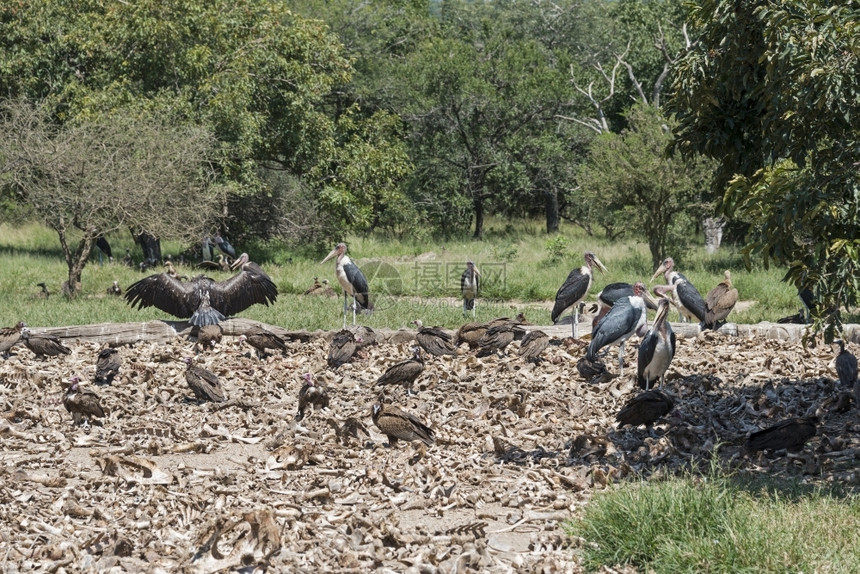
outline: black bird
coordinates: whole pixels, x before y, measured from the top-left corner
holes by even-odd
[[[114,280],[111,286],[107,288],[106,293],[110,295],[116,296],[120,296],[124,293],[121,288],[118,284],[118,280]]]
[[[121,364],[121,359],[118,352],[115,348],[108,347],[99,351],[96,362],[96,369],[94,382],[102,384],[111,384],[113,380],[120,370]]]
[[[306,373],[301,377],[305,380],[299,392],[298,405],[298,410],[294,420],[299,421],[304,418],[306,408],[310,405],[317,409],[325,408],[329,406],[329,398],[326,385],[315,382],[312,373]]]
[[[106,255],[110,263],[113,263],[112,251],[111,247],[107,241],[102,235],[96,239],[96,245],[100,251]]]
[[[621,298],[635,295],[635,285],[624,282],[617,282],[606,285],[597,295],[598,305],[598,313],[592,323],[592,331],[603,317],[607,314],[616,301]],[[643,299],[647,308],[651,310],[657,310],[657,303],[649,296],[643,282],[636,282],[642,287]]]
[[[595,266],[603,272],[608,271],[593,252],[588,251],[584,253],[585,265],[579,268],[572,270],[557,292],[553,309],[551,315],[551,320],[555,323],[567,309],[574,308],[572,327],[572,334],[575,339],[579,313],[578,305],[587,295],[592,282],[592,267]]]
[[[512,322],[505,322],[489,326],[483,336],[478,342],[479,350],[477,354],[478,357],[488,356],[496,352],[504,352],[506,348],[516,337],[516,330],[525,331]]]
[[[377,428],[387,436],[390,446],[394,446],[398,440],[412,441],[419,440],[428,446],[432,446],[434,439],[434,431],[415,416],[393,405],[387,405],[377,402],[372,406],[371,417]]]
[[[202,261],[210,261],[214,260],[215,256],[215,251],[214,243],[210,237],[208,235],[202,239]]]
[[[126,248],[126,253],[123,259],[123,264],[127,267],[133,267],[133,259],[131,255],[130,250],[129,248]]]
[[[376,385],[383,385],[402,384],[407,390],[407,392],[411,392],[413,383],[422,373],[424,369],[424,363],[419,347],[413,347],[413,354],[412,358],[402,361],[388,368],[377,380]]]
[[[216,235],[213,239],[218,248],[225,254],[234,259],[236,258],[236,252],[233,246],[225,239],[220,235]]]
[[[666,320],[670,304],[668,299],[662,298],[658,301],[658,310],[654,322],[648,332],[640,343],[637,361],[637,378],[639,386],[646,390],[650,388],[651,382],[659,379],[662,388],[665,378],[665,374],[674,356],[676,347],[676,337],[671,326]]]
[[[647,309],[642,296],[644,286],[640,283],[636,283],[634,296],[623,297],[616,302],[610,310],[596,326],[586,353],[586,360],[593,364],[597,361],[597,354],[603,347],[619,344],[619,361],[620,375],[623,376],[623,360],[626,340],[635,333],[643,337],[646,332],[647,320]]]
[[[58,338],[52,335],[44,334],[32,334],[28,328],[24,327],[20,332],[20,336],[26,347],[36,354],[37,358],[43,358],[46,356],[56,356],[62,354],[70,354],[71,350],[62,344]]]
[[[488,328],[488,324],[484,323],[466,323],[459,328],[455,337],[455,345],[458,346],[465,342],[469,345],[470,349],[474,349],[478,346],[478,342],[482,339]]]
[[[266,357],[266,349],[276,349],[285,352],[287,349],[285,341],[279,336],[259,326],[248,329],[244,334],[239,337],[239,342],[246,342],[256,350],[259,359]]]
[[[465,318],[467,311],[472,311],[473,319],[475,315],[475,299],[478,297],[480,288],[480,273],[473,262],[470,259],[466,264],[466,269],[461,276],[461,294],[463,298],[463,312]]]
[[[655,389],[642,392],[629,401],[616,415],[616,419],[619,428],[628,425],[635,426],[644,425],[649,426],[663,416],[669,413],[674,407],[674,400],[664,392]]]
[[[45,282],[41,282],[36,285],[40,287],[40,291],[33,297],[40,299],[45,299],[47,300],[51,294]]]
[[[533,330],[526,333],[520,344],[518,353],[525,361],[537,361],[540,357],[541,353],[545,350],[549,343],[549,336],[544,332],[540,330]]]
[[[13,327],[0,328],[0,353],[4,358],[8,356],[9,352],[21,339],[21,332],[27,325],[21,320]]]
[[[724,270],[724,280],[708,292],[705,299],[706,309],[704,324],[705,328],[715,329],[719,327],[720,322],[724,322],[726,318],[733,309],[738,299],[738,291],[733,285],[731,279],[731,274],[729,270]]]
[[[346,322],[349,296],[353,298],[353,325],[356,325],[356,313],[363,310],[372,312],[373,305],[370,299],[370,291],[366,277],[358,267],[346,254],[346,243],[340,243],[322,260],[321,264],[336,256],[336,276],[344,291],[344,311],[343,328],[346,329]]]
[[[793,418],[782,421],[768,428],[752,433],[747,440],[745,446],[749,451],[786,449],[791,452],[801,451],[806,442],[817,433],[817,427],[818,417],[812,415],[811,417]]]
[[[416,336],[416,340],[420,347],[426,352],[435,356],[456,355],[456,348],[453,343],[453,337],[439,327],[424,327],[421,320],[417,319],[411,322],[418,330]]]
[[[849,387],[853,389],[858,377],[858,363],[856,357],[849,351],[845,347],[844,341],[840,339],[834,342],[839,345],[839,352],[836,358],[835,363],[836,369],[841,385],[845,387]]]
[[[658,275],[663,274],[667,284],[672,286],[682,319],[686,321],[694,318],[703,325],[706,319],[706,304],[704,299],[696,288],[685,276],[674,270],[674,260],[669,256],[661,264],[655,272],[651,279],[652,282]]]
[[[153,306],[165,312],[182,319],[188,318],[192,325],[200,326],[216,324],[228,316],[234,315],[255,304],[263,304],[267,306],[276,301],[278,292],[276,285],[257,264],[249,261],[247,254],[243,253],[233,264],[233,268],[242,268],[237,274],[225,281],[217,282],[210,278],[200,275],[187,282],[182,281],[165,273],[151,275],[134,283],[126,290],[125,299],[133,307],[141,308]]]
[[[194,394],[198,402],[208,401],[217,402],[224,402],[226,398],[218,376],[205,368],[193,365],[193,358],[187,356],[184,360],[187,365],[185,376],[187,382]]]
[[[105,413],[101,405],[98,395],[89,390],[80,390],[78,386],[80,378],[76,376],[71,378],[71,383],[67,388],[65,395],[63,399],[63,404],[67,411],[71,413],[75,424],[79,424],[85,419],[89,419],[95,417],[101,418],[105,417]]]
[[[341,366],[351,361],[358,347],[356,338],[351,331],[345,329],[336,333],[333,337],[330,344],[327,357],[327,363],[329,367],[335,370]]]

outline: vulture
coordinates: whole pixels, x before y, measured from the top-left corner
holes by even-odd
[[[94,382],[101,384],[111,384],[118,373],[121,366],[121,359],[116,348],[107,347],[99,352],[96,361],[96,368]]]
[[[800,451],[808,440],[816,434],[818,417],[812,415],[811,417],[793,418],[782,421],[768,428],[752,433],[748,438],[745,445],[747,450],[751,451],[766,450],[777,450],[786,449],[792,452]]]
[[[63,400],[63,404],[67,411],[72,414],[73,418],[75,424],[79,424],[85,419],[89,419],[93,417],[101,418],[105,417],[105,413],[101,405],[98,395],[89,390],[79,390],[79,386],[80,378],[76,376],[71,378],[71,383],[66,390]]]
[[[21,332],[27,325],[21,320],[13,327],[0,328],[0,354],[6,357],[13,346],[19,342],[21,338]]]
[[[849,351],[845,347],[844,341],[840,339],[834,342],[839,345],[839,352],[835,360],[836,369],[841,385],[845,387],[849,387],[853,389],[858,377],[858,365],[856,357]]]
[[[407,392],[411,391],[414,381],[420,376],[424,369],[424,362],[422,357],[420,348],[413,346],[413,357],[389,367],[377,380],[377,385],[383,385],[402,384],[407,390]]]
[[[246,331],[239,338],[239,342],[245,342],[255,348],[259,359],[266,357],[266,349],[277,349],[285,352],[287,349],[285,341],[279,336],[261,327],[257,326]]]
[[[224,254],[218,254],[217,261],[205,260],[197,264],[196,267],[200,268],[218,270],[226,272],[230,272],[231,268],[230,264]]]
[[[674,402],[669,395],[659,390],[654,389],[642,392],[629,401],[616,415],[619,429],[626,425],[637,426],[644,425],[649,426],[661,417],[669,413],[674,407]]]
[[[131,255],[130,250],[129,248],[126,248],[126,253],[123,259],[123,265],[127,267],[133,267],[133,259]]]
[[[720,323],[725,320],[734,307],[738,299],[738,290],[732,286],[731,275],[730,270],[725,270],[724,275],[724,280],[708,292],[705,299],[705,314],[704,327],[714,329],[718,328]]]
[[[488,328],[488,324],[472,323],[466,323],[459,328],[455,337],[455,344],[458,346],[465,342],[472,349],[478,346],[478,342],[482,339]]]
[[[153,306],[176,317],[189,320],[192,325],[201,326],[216,324],[225,318],[240,312],[255,304],[263,304],[267,306],[276,301],[278,292],[276,285],[258,265],[250,261],[247,254],[243,253],[233,264],[233,269],[240,268],[239,272],[225,281],[217,282],[210,278],[202,275],[195,277],[186,283],[165,273],[151,275],[132,284],[126,291],[125,299],[133,307],[141,308]]]
[[[222,340],[223,333],[220,325],[205,325],[197,329],[197,340],[194,347],[199,347],[205,350],[212,348]]]
[[[371,417],[378,429],[387,436],[390,446],[394,446],[398,439],[409,441],[420,440],[428,446],[432,446],[434,439],[434,431],[413,415],[393,405],[387,405],[377,402],[372,406]]]
[[[58,338],[54,336],[45,334],[35,335],[37,334],[31,334],[29,329],[25,327],[21,331],[20,335],[26,347],[32,351],[39,358],[43,358],[46,356],[56,356],[62,354],[70,354],[71,350],[62,344]]]
[[[424,327],[420,319],[416,319],[410,323],[415,325],[418,331],[416,336],[416,340],[420,347],[426,352],[435,356],[456,355],[456,347],[454,346],[452,336],[439,327]]]
[[[111,286],[106,289],[106,293],[110,295],[116,296],[120,296],[124,293],[121,288],[118,284],[118,280],[114,280]]]
[[[41,282],[36,285],[40,287],[40,291],[33,296],[33,298],[38,299],[43,299],[47,300],[51,294],[47,286],[44,282]]]
[[[295,421],[301,421],[304,417],[306,408],[310,405],[317,409],[325,408],[329,406],[329,399],[327,387],[323,384],[315,383],[312,373],[305,373],[302,377],[305,380],[299,392],[298,403],[298,411],[295,417]]]
[[[193,365],[193,358],[189,357],[184,359],[187,365],[185,376],[187,382],[194,394],[198,402],[208,401],[217,402],[224,402],[226,398],[217,375],[204,368]]]
[[[313,277],[313,284],[309,288],[304,291],[304,295],[315,295],[319,296],[321,295],[328,296],[337,295],[329,285],[329,281],[325,279],[321,282],[318,277]]]
[[[351,331],[344,329],[335,334],[331,340],[328,352],[327,361],[328,366],[333,369],[337,369],[342,365],[351,361],[357,349],[357,340]]]
[[[542,353],[549,344],[549,336],[544,332],[540,330],[534,330],[528,332],[521,341],[518,353],[525,361],[537,361]]]
[[[477,354],[478,357],[488,356],[495,352],[504,352],[507,346],[515,339],[522,339],[525,334],[525,330],[513,321],[505,321],[494,324],[491,322],[486,331],[477,344],[480,349]]]
[[[595,357],[593,361],[584,356],[577,361],[577,370],[582,377],[589,380],[596,376],[601,375],[607,372],[607,369],[604,362],[599,358]]]

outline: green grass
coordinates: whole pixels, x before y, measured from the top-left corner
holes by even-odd
[[[860,551],[854,537],[860,526],[860,501],[856,496],[788,483],[749,481],[712,475],[707,477],[694,476],[658,481],[627,483],[595,496],[584,509],[581,516],[565,525],[568,534],[584,539],[580,553],[586,570],[593,571],[605,565],[631,564],[641,571],[657,574],[753,572],[757,573],[818,572],[848,573],[860,571]]]
[[[591,298],[608,282],[648,280],[653,271],[646,245],[630,241],[611,243],[602,238],[589,238],[579,229],[568,225],[559,236],[547,237],[538,221],[511,223],[490,219],[482,242],[465,237],[441,241],[428,240],[422,235],[400,241],[377,236],[343,238],[349,245],[349,254],[369,276],[372,293],[380,294],[375,315],[359,319],[370,326],[398,328],[419,317],[426,323],[455,327],[463,322],[459,297],[459,276],[467,259],[474,260],[484,276],[483,291],[478,307],[479,321],[523,311],[529,320],[538,324],[550,322],[547,306],[572,268],[582,266],[584,250],[593,250],[610,270],[606,274],[596,273]],[[14,227],[0,224],[0,294],[5,304],[0,307],[0,326],[24,320],[35,327],[170,318],[156,309],[136,311],[103,293],[115,278],[124,288],[143,276],[137,269],[128,269],[119,263],[128,247],[138,262],[142,256],[127,233],[109,237],[117,261],[99,266],[97,250],[83,272],[81,297],[69,302],[59,296],[61,283],[67,278],[67,268],[56,235],[41,225],[30,224]],[[282,293],[273,307],[252,306],[241,316],[291,328],[330,329],[340,326],[341,301],[321,299],[300,296],[316,275],[336,283],[332,261],[319,265],[328,249],[316,253],[308,245],[293,250],[274,243],[249,248],[252,258],[264,266]],[[744,270],[740,256],[728,247],[713,257],[698,248],[677,257],[679,268],[704,294],[722,279],[722,269],[731,269],[742,300],[756,301],[748,310],[735,311],[730,318],[737,322],[754,323],[795,313],[800,306],[794,288],[779,281],[785,271],[779,268]],[[55,294],[47,301],[32,299],[43,280]],[[182,246],[168,242],[163,245],[163,253],[179,253]],[[190,276],[200,271],[189,267],[177,269]],[[216,279],[227,278],[225,274],[213,273]]]

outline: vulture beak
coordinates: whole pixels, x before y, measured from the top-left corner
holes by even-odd
[[[338,253],[338,248],[336,247],[322,260],[320,264],[322,264],[326,262],[337,255]]]
[[[666,266],[664,261],[657,269],[654,274],[651,278],[649,282],[653,282],[655,278],[662,274],[666,271]]]

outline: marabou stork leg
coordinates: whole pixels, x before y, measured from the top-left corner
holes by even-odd
[[[346,329],[346,325],[348,308],[348,295],[345,290],[344,293],[344,297],[343,318],[343,329]]]
[[[627,342],[622,342],[619,347],[619,360],[620,376],[623,377],[624,355],[624,351],[625,343]]]
[[[578,321],[578,315],[579,313],[578,306],[576,306],[572,317],[572,338],[576,339],[576,329]]]
[[[353,304],[352,308],[353,312],[353,326],[357,325],[356,324],[356,315],[357,303],[355,295],[355,293],[353,293]]]

